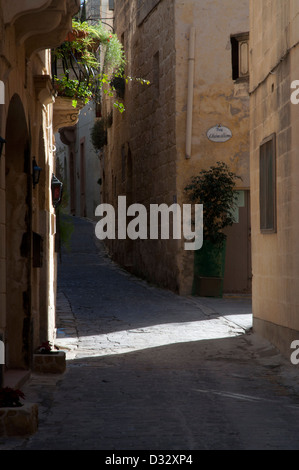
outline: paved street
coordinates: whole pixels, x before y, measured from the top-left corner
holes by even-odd
[[[282,357],[269,343],[258,337],[250,330],[252,322],[250,298],[205,299],[180,297],[170,292],[159,289],[127,273],[112,262],[94,235],[94,223],[74,218],[75,229],[70,252],[63,252],[59,270],[59,288],[57,303],[57,346],[67,351],[67,372],[61,376],[33,376],[24,387],[27,400],[39,403],[39,431],[28,439],[0,439],[0,450],[26,449],[31,450],[151,450],[176,450],[267,449],[299,449],[299,380],[298,368]]]

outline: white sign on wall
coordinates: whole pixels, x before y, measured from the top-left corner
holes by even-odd
[[[207,136],[210,141],[215,142],[221,143],[226,142],[232,138],[232,133],[230,129],[226,127],[219,125],[213,127],[207,131]]]

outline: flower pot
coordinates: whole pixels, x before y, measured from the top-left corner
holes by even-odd
[[[87,32],[83,31],[72,30],[72,31],[67,34],[65,41],[70,42],[71,42],[75,41],[79,39],[84,39],[88,34]]]
[[[38,404],[27,403],[20,407],[6,407],[0,408],[0,437],[21,437],[28,436],[33,434],[37,431],[38,427]]]
[[[212,243],[208,240],[205,240],[201,249],[196,251],[194,255],[194,276],[192,294],[204,297],[223,297],[223,283],[225,266],[226,244],[225,240],[222,244],[216,244]]]
[[[37,373],[44,374],[61,374],[65,372],[66,368],[66,355],[64,351],[53,351],[49,353],[35,353],[33,356],[33,371]]]

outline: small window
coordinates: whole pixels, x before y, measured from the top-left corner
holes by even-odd
[[[113,12],[114,8],[114,0],[109,0],[109,10],[112,10]]]
[[[248,80],[249,76],[249,33],[245,33],[243,34],[231,36],[232,56],[232,76],[233,80]]]
[[[276,140],[275,135],[273,135],[265,140],[260,147],[260,229],[262,233],[276,233]]]

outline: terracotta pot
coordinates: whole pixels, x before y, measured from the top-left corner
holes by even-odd
[[[87,32],[83,31],[72,30],[72,31],[67,34],[65,41],[72,42],[76,40],[85,38],[88,34]]]

